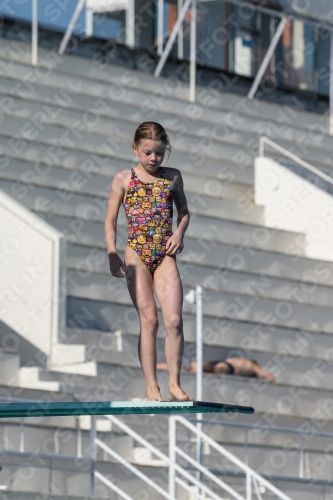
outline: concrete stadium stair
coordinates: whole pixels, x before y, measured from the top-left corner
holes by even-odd
[[[161,122],[169,131],[173,150],[168,165],[179,167],[182,173],[192,218],[186,237],[184,250],[178,259],[185,293],[198,283],[205,286],[204,321],[205,359],[237,354],[255,359],[276,376],[276,384],[233,376],[204,374],[204,396],[205,400],[254,405],[257,412],[252,416],[237,415],[236,422],[255,423],[296,429],[304,426],[333,433],[332,360],[333,263],[306,258],[305,235],[263,227],[263,208],[253,204],[254,163],[260,135],[266,135],[327,173],[332,174],[333,138],[328,135],[325,118],[299,110],[199,88],[196,106],[187,102],[187,85],[165,79],[156,80],[149,75],[70,56],[60,57],[40,49],[40,59],[46,71],[42,79],[29,63],[29,47],[0,40],[0,117],[4,124],[0,132],[0,188],[64,233],[67,241],[67,318],[68,328],[58,347],[56,364],[51,371],[34,366],[18,366],[18,352],[11,357],[14,380],[0,379],[0,393],[28,399],[47,397],[81,401],[144,398],[144,382],[137,355],[138,320],[123,281],[112,278],[109,272],[103,229],[110,184],[116,171],[136,165],[130,146],[136,125],[147,119]],[[286,461],[278,472],[282,475],[297,475],[297,463],[293,454],[296,446],[287,433],[272,433],[250,435],[250,465],[265,474],[275,474],[274,457],[286,451]],[[152,457],[138,448],[107,421],[99,419],[100,438],[109,441],[134,463],[139,462],[147,474],[155,475],[158,465],[152,466]],[[55,437],[75,430],[75,418],[32,421],[27,447],[57,442]],[[36,466],[34,478],[25,482],[20,479],[19,462],[4,464],[0,477],[11,489],[48,492],[47,474]],[[58,469],[54,477],[54,487],[63,495],[89,495],[89,474]],[[318,469],[325,445],[321,437],[304,442],[307,462],[305,477],[331,478],[331,454],[319,473]],[[135,419],[128,417],[124,420],[167,452],[167,420],[161,417],[152,427],[152,416]],[[222,426],[209,427],[207,432],[241,458],[243,453],[243,434]],[[185,361],[189,362],[195,354],[195,308],[184,303]],[[127,485],[129,494],[138,491],[139,483],[101,454],[99,470]],[[308,486],[296,481],[275,483],[294,499],[303,499],[306,488],[309,500],[321,498],[321,484]],[[127,236],[125,216],[121,211],[119,222],[119,252],[123,253]],[[17,429],[7,421],[0,428],[14,446],[18,445]],[[183,372],[182,379],[185,391],[195,394],[195,375]],[[159,309],[160,327],[158,358],[163,359],[164,327]],[[56,449],[75,453],[75,437]],[[166,371],[159,371],[159,379],[165,398],[167,394]],[[83,440],[87,446],[90,421],[83,422]],[[213,469],[216,458],[211,449],[206,458]],[[108,489],[106,498],[115,498]],[[188,437],[182,436],[184,447]]]

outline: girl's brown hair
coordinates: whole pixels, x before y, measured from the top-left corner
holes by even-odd
[[[161,141],[165,143],[165,146],[169,153],[168,158],[169,158],[171,151],[171,147],[169,139],[167,134],[163,126],[156,122],[142,122],[138,127],[135,132],[133,140],[132,149],[134,146],[138,147],[142,139],[148,139],[156,141]]]

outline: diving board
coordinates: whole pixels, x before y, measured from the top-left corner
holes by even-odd
[[[53,416],[104,415],[147,414],[213,413],[239,413],[254,414],[254,408],[247,406],[243,406],[208,402],[194,401],[178,402],[158,401],[92,402],[32,402],[0,403],[0,418],[11,418],[34,417],[40,416],[49,417]]]

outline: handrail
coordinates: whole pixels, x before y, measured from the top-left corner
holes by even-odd
[[[290,498],[277,489],[268,481],[254,471],[248,466],[196,427],[187,420],[182,417],[172,416],[169,419],[170,424],[177,421],[183,424],[198,435],[232,462],[244,471],[246,475],[266,486],[271,491],[283,500],[290,500]],[[190,481],[200,489],[215,498],[216,496],[214,492],[197,480],[182,467],[159,450],[118,418],[112,415],[107,415],[106,418],[115,423],[118,427],[161,459],[170,467],[185,477],[189,481]],[[203,473],[218,484],[232,495],[238,500],[244,500],[244,498],[222,481],[215,476],[206,468],[190,457],[177,447],[175,447],[173,456],[177,453],[190,462],[195,465],[196,469]],[[175,492],[171,490],[169,498],[175,498]],[[103,442],[103,448],[106,452],[105,446]],[[175,437],[175,428],[174,430],[174,439]]]
[[[71,37],[76,24],[83,8],[86,2],[86,0],[78,0],[78,2],[75,9],[66,31],[62,40],[60,46],[58,50],[58,54],[60,55],[64,54],[65,51],[68,43]]]
[[[314,173],[323,179],[333,185],[333,178],[325,174],[321,171],[296,155],[290,152],[286,149],[269,139],[265,136],[261,136],[259,140],[259,156],[264,158],[264,147],[265,143],[266,143],[280,152],[305,168],[313,173]]]
[[[179,416],[171,416],[170,418],[174,423],[179,422],[182,424],[203,440],[205,441],[212,447],[240,468],[245,473],[247,478],[251,478],[257,481],[263,485],[269,490],[273,493],[279,498],[283,500],[291,500],[290,498],[268,481],[257,473],[227,450],[184,418]],[[175,451],[182,455],[184,459],[184,452],[179,453],[179,448],[175,447]],[[198,465],[201,465],[197,463],[194,465],[199,469]],[[204,467],[199,466],[203,469],[209,470]],[[192,459],[191,460],[193,462],[197,462]],[[176,436],[176,430],[175,433]]]
[[[120,496],[126,500],[134,500],[133,498],[128,495],[112,482],[110,481],[103,475],[97,471],[94,471],[94,476],[102,482],[107,486],[114,491]]]
[[[324,432],[298,429],[294,429],[286,427],[271,427],[267,425],[253,424],[249,424],[233,422],[227,422],[215,420],[210,420],[204,419],[200,422],[204,423],[214,425],[234,427],[242,428],[251,430],[254,429],[264,430],[268,430],[272,432],[282,432],[299,434],[304,435],[312,435],[316,436],[333,438],[333,433]],[[191,422],[195,422],[197,421],[191,418],[186,419]]]
[[[218,478],[205,467],[200,464],[197,460],[191,458],[191,457],[178,447],[176,445],[175,449],[176,453],[177,453],[188,462],[193,465],[193,467],[197,468],[200,472],[204,474],[212,481],[225,490],[231,495],[238,500],[244,500],[244,497],[239,494],[234,490],[226,483]]]
[[[166,465],[173,467],[189,481],[193,482],[192,483],[212,497],[219,499],[211,489],[205,486],[199,481],[197,480],[183,468],[177,464],[172,462],[169,457],[152,445],[135,431],[128,426],[123,422],[116,417],[112,415],[113,416],[106,416],[108,420],[112,421],[121,429],[137,441],[155,454],[161,459],[166,462]],[[173,493],[170,493],[167,498],[174,499],[175,497]],[[244,500],[244,498],[240,496],[234,496],[239,500]],[[222,483],[221,480],[217,479],[218,482]],[[207,472],[211,474],[208,470]]]
[[[168,493],[159,486],[146,475],[144,474],[138,469],[116,452],[113,450],[100,440],[97,437],[95,440],[96,445],[103,449],[107,453],[112,456],[129,470],[138,477],[144,481],[150,486],[163,496],[169,500],[173,500]]]

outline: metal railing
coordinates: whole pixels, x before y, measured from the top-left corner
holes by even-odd
[[[177,477],[177,472],[183,473],[184,469],[177,464],[177,454],[181,457],[193,467],[201,473],[203,478],[210,481],[220,488],[223,492],[227,492],[233,498],[240,500],[252,500],[253,488],[256,495],[257,500],[262,500],[259,485],[263,487],[281,500],[291,500],[289,497],[235,456],[194,425],[188,420],[179,416],[171,416],[169,419],[170,446],[169,453],[170,460],[169,485],[169,491],[171,496],[176,498],[176,485],[184,482]],[[177,446],[177,433],[176,424],[181,424],[191,431],[197,438],[200,437],[203,443],[207,443],[211,447],[217,451],[222,457],[230,462],[239,469],[245,476],[245,497],[240,494],[224,481],[220,479],[207,468],[194,459]],[[203,498],[200,492],[203,491],[215,499],[219,499],[222,497],[211,490],[202,482],[197,481],[191,476],[192,483],[197,486],[197,491],[191,493],[199,499]],[[186,475],[188,480],[188,474],[186,471]]]
[[[201,421],[203,426],[211,426],[228,427],[236,429],[241,429],[244,431],[243,460],[246,465],[249,465],[249,450],[250,446],[256,446],[253,444],[249,444],[249,433],[256,431],[269,432],[270,435],[275,433],[286,434],[292,434],[299,437],[299,453],[298,468],[299,472],[297,477],[282,475],[278,477],[276,475],[272,476],[265,474],[265,478],[272,480],[273,479],[303,480],[306,479],[311,481],[315,479],[310,477],[312,476],[305,477],[304,472],[305,455],[304,444],[305,440],[310,441],[310,437],[316,438],[320,437],[330,439],[333,443],[333,433],[290,428],[286,427],[273,427],[266,425],[252,424],[248,424],[232,422],[225,422],[221,420],[210,420],[204,419]],[[290,450],[294,453],[295,451],[295,447],[291,445]],[[190,422],[197,422],[193,419],[186,419]],[[329,479],[327,483],[333,483]],[[281,447],[277,446],[275,447],[279,449]],[[287,450],[284,446],[285,453]],[[273,443],[270,447],[274,447]]]
[[[161,72],[176,39],[178,36],[178,57],[183,60],[183,22],[187,11],[191,7],[190,38],[190,53],[189,60],[190,64],[189,79],[189,102],[195,102],[196,84],[196,67],[197,59],[196,34],[197,0],[178,0],[178,15],[177,20],[172,30],[164,50],[163,43],[164,38],[163,25],[164,0],[157,0],[157,54],[161,57],[154,73],[157,78]],[[253,99],[282,34],[288,19],[298,19],[303,22],[330,30],[331,53],[333,49],[333,25],[321,18],[314,19],[310,16],[305,16],[298,13],[282,12],[269,8],[240,0],[224,0],[229,4],[243,7],[247,4],[249,9],[265,14],[280,18],[280,22],[257,72],[248,94],[248,99]],[[86,0],[78,0],[75,9],[60,45],[58,53],[63,54],[71,37],[81,12],[86,4]],[[32,0],[32,56],[31,61],[32,65],[37,65],[38,35],[38,0]],[[131,0],[126,11],[126,44],[130,47],[134,47],[134,40],[135,28],[134,24],[135,18],[134,0]],[[330,75],[330,86],[329,90],[330,102],[330,131],[333,131],[333,70],[331,66]]]
[[[252,500],[253,487],[257,500],[262,500],[260,490],[258,485],[263,485],[278,498],[285,500],[291,499],[257,473],[199,429],[182,417],[174,416],[169,416],[169,457],[159,450],[118,418],[114,416],[106,416],[106,418],[115,424],[123,431],[163,461],[169,469],[169,491],[161,490],[161,488],[149,478],[139,471],[134,468],[131,464],[108,447],[102,441],[97,440],[96,444],[109,454],[120,461],[124,465],[130,468],[131,471],[146,482],[163,496],[170,500],[174,500],[178,498],[177,493],[177,483],[198,499],[202,499],[201,490],[212,499],[220,500],[221,497],[205,484],[177,463],[177,453],[181,456],[204,477],[206,477],[212,482],[219,486],[222,490],[238,500]],[[193,459],[180,448],[176,446],[176,422],[180,422],[193,432],[204,442],[209,442],[211,446],[218,450],[222,456],[228,459],[239,467],[246,475],[246,482],[245,486],[246,498],[239,494],[236,490],[220,479],[197,461]],[[197,490],[192,490],[194,485]]]
[[[324,173],[320,170],[313,166],[296,155],[292,153],[265,136],[261,136],[259,139],[259,156],[264,158],[265,154],[264,148],[266,143],[268,145],[293,161],[297,163],[309,171],[315,174],[331,184],[333,184],[333,178]]]

